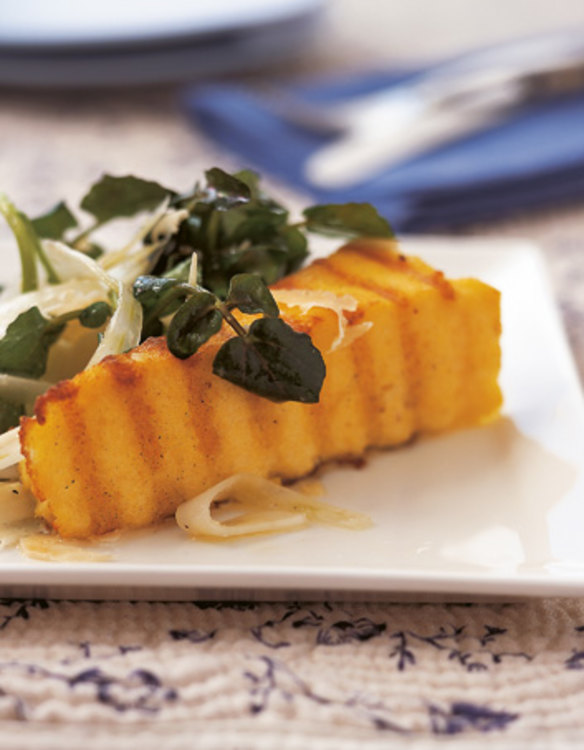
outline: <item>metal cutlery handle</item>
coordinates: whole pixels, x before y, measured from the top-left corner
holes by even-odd
[[[426,107],[466,106],[472,101],[482,106],[510,104],[567,93],[584,86],[584,31],[564,32],[514,41],[466,54],[433,67],[429,72],[388,90],[367,95],[354,100],[349,105],[337,107],[336,113],[344,116],[346,127],[350,114],[360,121],[383,112],[385,106],[395,102],[398,92],[415,96]]]
[[[507,43],[464,55],[436,66],[426,73],[385,90],[357,98],[346,104],[329,107],[326,118],[336,123],[340,138],[317,152],[306,165],[306,174],[316,185],[336,187],[359,181],[367,174],[427,148],[473,130],[502,116],[512,108],[584,88],[584,33],[580,31],[550,34]]]

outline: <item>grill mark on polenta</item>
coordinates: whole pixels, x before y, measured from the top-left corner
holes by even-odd
[[[471,372],[471,350],[473,342],[471,335],[470,326],[468,318],[465,308],[461,306],[458,311],[458,315],[460,328],[460,337],[464,340],[460,354],[463,362],[457,387],[458,402],[460,406],[456,415],[456,420],[465,420],[468,412],[470,411],[472,394],[465,390],[464,383],[466,373]]]
[[[399,317],[411,310],[410,303],[395,291],[367,281],[346,272],[324,259],[315,261],[311,265],[292,276],[286,277],[275,284],[275,288],[336,288],[338,294],[356,294],[358,290],[373,297],[359,303],[358,310],[344,313],[346,320],[352,325],[362,321],[364,317],[362,306],[371,305],[376,298],[385,305],[389,304],[391,309],[396,311]],[[325,396],[331,384],[328,375],[324,382],[321,402],[318,406],[318,416],[310,420],[311,432],[321,456],[326,454],[329,438],[323,426],[328,423],[324,410]],[[377,424],[382,426],[385,407],[385,397],[382,391],[378,390],[376,398],[370,399],[371,409],[376,415]],[[408,373],[404,373],[406,395],[404,396],[406,411],[413,400]],[[398,326],[401,351],[399,356],[404,363],[407,355],[403,326]],[[353,343],[364,342],[366,336]],[[342,254],[348,254],[348,249],[344,249]],[[298,326],[296,322],[294,326],[298,331]]]
[[[265,403],[266,406],[270,403],[245,390],[241,402],[241,409],[245,411],[250,428],[246,441],[250,445],[254,446],[252,452],[254,460],[258,462],[258,467],[262,462],[261,457],[265,458],[263,462],[269,473],[273,460],[271,454],[274,448],[274,444],[263,431],[264,424],[257,417],[255,409],[259,406],[261,414]],[[263,450],[267,445],[268,451]]]
[[[158,432],[151,405],[142,395],[142,390],[139,386],[144,377],[136,365],[130,358],[107,357],[102,363],[112,376],[117,386],[124,405],[131,418],[131,422],[136,441],[140,448],[139,454],[150,469],[158,467],[162,460],[157,443],[157,436]]]
[[[398,314],[399,335],[405,369],[405,404],[406,412],[410,411],[416,417],[418,410],[416,394],[416,383],[419,376],[419,366],[418,357],[415,345],[411,338],[410,325],[409,327],[410,316],[417,314],[417,309],[411,305],[410,300],[395,290],[380,285],[344,271],[332,262],[335,256],[328,258],[316,260],[313,264],[323,268],[337,278],[351,285],[362,288],[375,293],[384,299],[394,303]]]
[[[362,362],[373,362],[376,355],[372,350],[369,336],[365,335],[353,341],[351,346],[353,362],[356,380],[359,385],[360,400],[362,416],[366,429],[367,444],[371,445],[380,428],[380,415],[375,378],[371,369],[362,367]]]
[[[103,485],[94,450],[94,441],[88,431],[82,408],[77,398],[67,398],[61,411],[64,418],[63,428],[59,440],[68,442],[68,450],[63,451],[64,455],[69,456],[73,475],[68,481],[50,505],[55,517],[68,516],[73,519],[76,525],[84,526],[79,510],[85,510],[90,526],[89,533],[102,533],[103,518],[111,518],[116,511],[110,499],[103,494]],[[92,488],[91,494],[84,492],[80,489],[84,484]],[[82,528],[77,533],[87,533],[87,529]],[[99,502],[95,503],[94,498],[97,494]],[[61,509],[55,513],[57,504]]]
[[[249,409],[252,416],[252,422],[259,441],[263,448],[271,457],[270,464],[278,465],[281,461],[280,441],[281,433],[280,423],[276,415],[275,404],[267,399],[257,398],[253,398],[249,399]]]
[[[117,513],[126,526],[143,525],[145,518],[156,519],[157,498],[166,491],[161,473],[163,460],[160,454],[157,437],[159,432],[154,413],[145,395],[140,364],[129,355],[103,360],[105,378],[104,391],[109,387],[110,409],[117,409],[120,424],[126,429],[127,455],[116,461],[100,452],[103,464],[110,463],[108,474],[110,478],[107,489]],[[124,486],[130,483],[133,488],[133,497],[140,500],[129,505],[121,501],[124,496]]]
[[[445,277],[442,271],[434,270],[430,273],[425,273],[415,267],[407,256],[372,245],[361,244],[358,250],[352,251],[355,256],[364,256],[369,260],[385,270],[390,269],[403,273],[422,283],[434,287],[446,299],[455,299],[455,293],[454,287]]]
[[[409,307],[409,301],[405,296],[394,289],[380,285],[364,279],[359,276],[344,270],[340,268],[329,259],[317,259],[313,265],[317,265],[325,269],[335,277],[352,286],[364,289],[375,293],[385,299],[389,300],[402,307]]]
[[[51,406],[61,401],[60,413],[63,423],[57,433],[58,441],[66,443],[66,449],[62,453],[69,458],[70,467],[73,475],[49,498],[39,484],[39,478],[32,461],[32,469],[29,473],[34,495],[43,498],[43,504],[39,506],[39,511],[48,523],[58,530],[58,524],[54,519],[64,515],[74,519],[75,534],[82,536],[93,533],[99,533],[99,513],[105,508],[93,504],[91,494],[80,491],[80,486],[88,480],[93,493],[101,493],[102,483],[92,448],[92,441],[87,432],[85,421],[77,399],[79,388],[76,381],[61,381],[37,399],[35,406],[35,419],[41,429],[46,424],[47,414]],[[22,442],[27,432],[34,424],[33,419],[27,419],[28,424],[23,424]],[[105,504],[106,516],[111,516],[112,508],[106,500]],[[24,453],[30,466],[30,453],[26,448]]]
[[[442,271],[436,271],[429,276],[425,276],[429,284],[436,288],[444,299],[452,300],[455,299],[455,290],[453,286],[446,278]]]
[[[418,315],[418,310],[415,306],[408,310],[398,310],[398,317],[399,336],[402,350],[405,369],[405,403],[406,411],[412,411],[414,424],[417,422],[419,406],[417,395],[418,385],[418,379],[420,374],[419,359],[417,349],[417,342],[414,337],[410,323],[411,315]]]
[[[150,366],[142,369],[145,377],[143,387],[148,395],[156,431],[156,445],[162,462],[152,473],[154,492],[154,512],[157,520],[171,514],[176,508],[177,498],[185,499],[189,489],[189,476],[193,476],[193,470],[197,470],[194,476],[195,481],[204,473],[196,460],[199,447],[195,433],[189,421],[189,415],[193,413],[190,407],[188,386],[183,376],[184,365],[173,357],[161,356],[158,352],[151,360]]]
[[[206,459],[207,466],[212,466],[214,461],[216,461],[221,449],[221,435],[215,423],[215,409],[212,403],[212,390],[210,369],[208,377],[201,377],[203,369],[201,361],[202,349],[198,354],[184,361],[184,366],[181,370],[182,376],[191,406],[191,423],[199,444],[202,458]],[[207,360],[210,368],[211,358]]]
[[[139,380],[139,374],[135,364],[128,355],[110,355],[102,360],[102,365],[109,370],[115,381],[121,386],[135,386]]]

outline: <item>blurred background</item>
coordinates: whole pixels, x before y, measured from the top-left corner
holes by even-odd
[[[536,240],[546,251],[580,369],[584,375],[584,264],[584,11],[583,0],[407,0],[252,0],[100,2],[94,9],[71,0],[21,0],[3,8],[0,26],[0,188],[24,211],[34,216],[64,198],[74,205],[101,173],[142,175],[179,190],[190,188],[209,166],[258,168],[279,197],[296,205],[323,200],[372,200],[400,232],[521,236]],[[428,76],[446,84],[447,114],[462,103],[472,115],[461,129],[449,119],[438,135],[422,132],[420,145],[406,143],[400,160],[399,142],[384,138],[385,114],[377,110],[359,120],[371,95],[409,85],[418,97]],[[373,164],[352,183],[345,176],[339,185],[311,181],[307,165],[316,152],[348,135],[340,127],[348,111],[360,129],[360,141],[379,142],[382,151],[356,156],[358,165]],[[531,50],[517,60],[508,44],[534,38],[558,40],[540,54]],[[433,121],[443,101],[421,110],[416,123]],[[516,76],[529,72],[528,96],[517,96]],[[503,66],[491,55],[476,58],[477,50],[501,49]],[[485,92],[480,102],[467,98],[478,89]],[[556,78],[544,75],[546,66],[556,70]],[[0,239],[9,237],[2,225]]]

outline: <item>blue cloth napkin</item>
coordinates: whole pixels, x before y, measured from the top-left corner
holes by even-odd
[[[320,202],[369,201],[400,231],[424,232],[504,217],[524,211],[555,206],[584,197],[584,94],[534,105],[495,125],[416,157],[355,186],[338,190],[319,190],[305,179],[303,169],[306,159],[331,137],[316,133],[288,121],[270,106],[270,100],[240,86],[217,84],[191,89],[185,95],[186,110],[205,133],[251,168],[282,178]],[[337,80],[329,80],[289,89],[289,94],[312,103],[341,102],[395,84],[416,73],[393,73],[375,72]]]

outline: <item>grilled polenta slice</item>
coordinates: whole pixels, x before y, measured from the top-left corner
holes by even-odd
[[[356,309],[347,314],[346,345],[330,349],[338,333],[338,314],[325,307],[282,307],[282,317],[297,330],[309,333],[324,357],[327,370],[319,404],[274,403],[246,391],[212,374],[212,358],[231,332],[226,327],[188,360],[178,360],[168,352],[164,338],[150,339],[129,353],[111,357],[54,387],[37,401],[34,417],[24,419],[21,426],[22,473],[37,500],[37,513],[64,537],[86,538],[113,530],[148,526],[172,514],[180,503],[238,471],[288,479],[304,476],[325,460],[361,456],[368,446],[397,446],[418,433],[432,433],[479,423],[493,417],[502,403],[497,380],[500,362],[499,292],[474,279],[451,281],[419,260],[402,256],[391,241],[360,240],[280,281],[274,289],[327,290],[337,295],[351,295],[357,302]],[[357,325],[362,335],[350,336]]]

